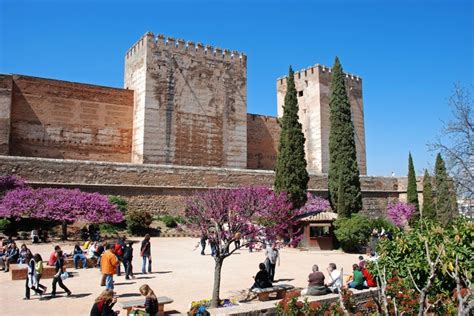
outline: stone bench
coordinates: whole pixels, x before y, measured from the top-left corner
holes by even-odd
[[[11,264],[10,266],[11,276],[11,280],[26,280],[27,278],[28,268],[27,264]],[[53,278],[56,273],[55,271],[55,267],[48,266],[44,264],[43,265],[43,270],[42,279],[48,279]]]
[[[74,268],[74,266],[73,257],[66,257],[64,261],[64,267],[67,268]],[[97,260],[91,258],[87,258],[87,267],[89,268],[93,268],[96,266]],[[82,268],[82,261],[80,260],[78,260],[78,267],[81,268]]]
[[[279,299],[283,298],[288,290],[294,289],[294,286],[287,284],[275,284],[274,286],[266,288],[260,289],[262,288],[255,288],[250,291],[256,294],[257,294],[259,301],[268,301],[269,299],[270,294],[275,293],[276,293],[276,298]]]
[[[117,302],[117,306],[122,308],[126,310],[126,314],[124,315],[129,315],[133,307],[139,306],[143,306],[145,303],[145,298],[141,298],[143,299],[139,299],[127,301],[121,301]],[[170,298],[165,296],[157,297],[158,301],[158,313],[155,315],[149,315],[152,316],[164,316],[164,305],[167,304],[173,303],[173,299]]]

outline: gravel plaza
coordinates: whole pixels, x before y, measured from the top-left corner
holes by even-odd
[[[115,288],[119,302],[139,298],[138,288],[143,284],[149,284],[157,296],[168,296],[175,301],[165,306],[165,313],[170,314],[186,314],[192,301],[210,298],[212,293],[214,266],[214,261],[210,254],[210,249],[207,245],[205,256],[200,255],[200,247],[196,248],[199,240],[195,238],[152,238],[152,274],[141,275],[141,258],[139,254],[139,239],[133,238],[135,242],[133,264],[136,279],[125,280],[122,265],[122,277],[114,276]],[[25,289],[25,280],[12,281],[10,273],[0,272],[0,304],[5,315],[88,315],[95,299],[104,288],[100,286],[100,271],[95,268],[88,269],[67,269],[74,275],[63,283],[73,292],[69,298],[59,287],[57,297],[53,299],[49,297],[52,279],[42,279],[41,283],[48,287],[48,293],[41,299],[33,294],[29,301],[23,300]],[[345,254],[339,251],[300,251],[299,249],[285,248],[280,251],[281,263],[276,269],[275,280],[301,288],[307,286],[307,278],[313,264],[318,264],[328,281],[327,265],[331,262],[335,262],[339,270],[343,266],[345,276],[350,273],[352,264],[358,262],[357,254]],[[223,266],[221,284],[221,299],[237,296],[252,285],[254,276],[258,270],[258,264],[264,261],[264,251],[250,253],[247,249],[242,249],[226,259]],[[68,243],[27,244],[33,253],[40,253],[46,263],[55,244],[59,244],[66,253],[72,252],[74,245],[73,241]],[[119,315],[125,315],[123,310]],[[16,242],[21,246],[21,241]]]

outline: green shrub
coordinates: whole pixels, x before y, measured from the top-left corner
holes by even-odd
[[[379,233],[381,232],[382,228],[387,232],[389,231],[392,232],[399,230],[398,229],[392,222],[385,218],[376,218],[378,219],[374,219],[370,220],[370,225],[372,230],[375,229],[377,229]]]
[[[165,223],[166,227],[170,228],[174,228],[178,226],[178,224],[182,223],[183,222],[183,218],[180,216],[174,216],[169,214],[165,214],[160,216],[157,219]]]
[[[347,252],[360,252],[367,243],[371,232],[372,231],[370,219],[366,216],[361,214],[354,214],[349,218],[340,218],[336,220],[334,224],[335,228],[335,234],[340,244],[342,249]]]
[[[147,211],[129,210],[126,216],[126,223],[127,229],[131,234],[141,236],[145,235],[149,229],[150,224],[151,225],[153,218],[151,213]]]
[[[408,270],[409,268],[418,286],[423,287],[426,283],[429,273],[429,267],[426,256],[425,241],[428,243],[431,259],[434,262],[438,254],[441,254],[440,262],[434,282],[431,294],[437,294],[443,292],[451,292],[455,287],[455,281],[447,274],[453,272],[456,259],[458,255],[459,265],[459,270],[463,279],[471,279],[474,272],[474,260],[472,260],[472,249],[474,241],[474,221],[461,218],[448,225],[444,225],[434,222],[422,221],[416,226],[409,231],[397,231],[391,240],[384,239],[379,242],[377,249],[380,257],[379,262],[380,268],[384,267],[389,275],[396,271],[401,278],[407,280],[409,286],[413,286],[410,281]]]
[[[120,196],[118,196],[110,195],[109,197],[108,195],[109,202],[117,206],[117,208],[123,213],[121,214],[126,214],[126,213],[128,209],[128,203],[125,199]]]
[[[0,219],[0,232],[4,233],[4,232],[8,231],[8,230],[11,225],[11,224],[10,220],[6,219],[7,218],[4,218]]]
[[[101,235],[113,235],[117,234],[118,230],[118,228],[115,224],[103,223],[99,225],[99,227]]]

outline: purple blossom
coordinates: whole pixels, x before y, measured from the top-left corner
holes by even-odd
[[[408,203],[399,202],[395,204],[390,202],[387,207],[387,214],[389,218],[396,226],[401,227],[405,227],[410,219],[416,211],[416,207],[412,204]]]
[[[330,205],[329,201],[320,197],[314,195],[308,192],[307,195],[307,200],[305,204],[301,207],[301,211],[305,214],[307,213],[316,214],[320,212],[322,212],[330,210]]]
[[[0,194],[4,193],[6,191],[11,190],[17,188],[22,188],[26,186],[26,183],[22,179],[15,176],[9,175],[7,176],[0,176]]]
[[[58,221],[74,222],[78,220],[83,220],[89,222],[110,222],[114,223],[123,221],[123,216],[116,206],[109,202],[107,196],[96,193],[88,193],[75,189],[46,188],[34,189],[27,187],[8,191],[2,199],[0,205],[0,217],[11,217],[15,218],[26,217],[46,219]]]

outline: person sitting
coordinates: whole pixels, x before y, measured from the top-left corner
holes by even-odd
[[[360,270],[361,270],[365,268],[367,264],[362,255],[361,254],[358,258],[359,260],[359,265],[358,263]]]
[[[38,230],[34,229],[31,232],[31,237],[32,243],[39,243],[40,241],[40,236],[39,238]]]
[[[330,292],[328,288],[325,286],[324,281],[325,277],[323,273],[319,271],[319,267],[315,264],[312,268],[312,273],[309,274],[308,279],[308,288],[302,290],[301,295],[324,295]]]
[[[142,306],[137,306],[133,308],[134,314],[135,315],[157,315],[159,308],[158,304],[158,300],[152,289],[146,284],[143,284],[139,289],[141,295],[145,296],[145,304]]]
[[[82,262],[82,267],[83,269],[87,269],[87,259],[84,253],[79,244],[80,243],[76,243],[73,253],[73,258],[74,268],[77,269],[78,267],[78,260],[81,260]]]
[[[22,244],[19,251],[19,255],[17,261],[17,263],[21,264],[26,263],[28,263],[27,260],[28,255],[31,253],[29,249],[27,248],[26,244]]]
[[[377,284],[372,274],[369,272],[367,268],[363,268],[361,271],[363,275],[365,280],[363,285],[366,287],[377,287]]]
[[[336,264],[332,263],[330,263],[328,269],[329,275],[331,280],[332,281],[326,284],[326,285],[330,291],[337,294],[342,285],[342,281],[341,274],[339,270],[337,270]]]
[[[55,264],[57,260],[57,253],[62,250],[61,249],[59,245],[56,245],[54,248],[54,250],[50,255],[48,262],[48,265],[51,266],[55,266]]]
[[[117,300],[117,298],[114,298],[114,294],[113,290],[109,289],[105,290],[96,298],[93,306],[90,313],[90,316],[114,316],[118,314],[118,312],[113,311],[113,307]]]
[[[8,272],[9,270],[10,264],[17,262],[19,255],[19,250],[15,242],[11,242],[8,246],[7,250],[4,256],[0,257],[0,265],[4,267],[4,272]]]
[[[250,289],[251,290],[255,288],[261,288],[259,289],[265,288],[272,287],[272,283],[270,279],[270,276],[267,271],[266,267],[264,263],[260,263],[259,266],[259,271],[254,278],[254,283]]]
[[[377,261],[378,259],[378,257],[375,251],[371,251],[370,256],[368,260],[368,261],[373,262]]]
[[[354,288],[360,290],[364,288],[364,277],[360,269],[358,264],[353,264],[353,275],[349,281],[348,286],[350,288]]]

